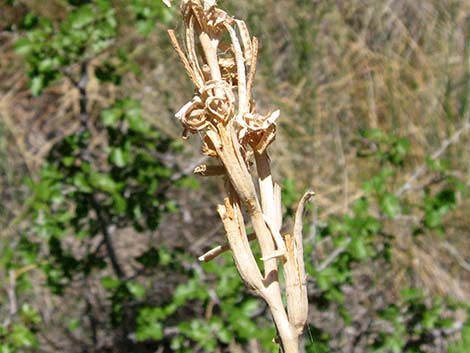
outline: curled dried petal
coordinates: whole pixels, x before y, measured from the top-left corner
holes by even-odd
[[[211,118],[215,118],[218,122],[227,123],[234,115],[235,106],[234,106],[235,98],[229,84],[224,81],[209,81],[205,87],[201,95],[204,102],[207,113]],[[216,124],[215,120],[213,124]]]
[[[205,129],[211,122],[214,126],[218,123],[226,124],[233,118],[235,110],[234,102],[235,98],[230,86],[226,81],[209,81],[201,91],[193,100],[184,105],[175,115],[184,127],[193,133]]]
[[[253,134],[261,136],[266,130],[267,132],[271,125],[275,125],[276,121],[280,115],[280,111],[277,110],[265,116],[255,113],[246,113],[242,116],[239,115],[235,118],[240,127],[239,134],[239,139],[245,139],[249,135],[253,135]]]
[[[184,105],[175,115],[184,127],[190,131],[195,132],[204,129],[208,124],[206,113],[204,107],[204,105],[199,96],[194,96],[193,100]]]
[[[261,155],[271,143],[275,140],[276,132],[276,124],[272,124],[265,130],[259,130],[253,131],[246,133],[242,139],[242,143],[245,145],[249,145],[255,151]]]

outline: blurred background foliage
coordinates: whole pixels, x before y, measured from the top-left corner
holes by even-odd
[[[166,28],[181,29],[177,10],[155,0],[0,0],[0,353],[33,352],[276,352],[275,331],[265,306],[243,287],[229,254],[207,264],[197,263],[197,256],[224,239],[214,205],[221,200],[221,180],[198,180],[190,174],[201,160],[197,138],[182,146],[174,112],[192,95],[190,86],[167,38]],[[284,211],[288,223],[301,193],[311,187],[317,194],[305,223],[305,251],[311,312],[303,343],[307,353],[348,352],[464,353],[470,351],[470,239],[470,2],[461,0],[223,1],[219,4],[246,22],[262,43],[254,93],[263,112],[279,106],[282,112],[278,137],[272,148],[274,172],[282,183]]]

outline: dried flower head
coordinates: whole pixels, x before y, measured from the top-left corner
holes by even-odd
[[[255,103],[251,96],[251,86],[255,70],[257,49],[253,48],[258,42],[251,38],[244,22],[233,18],[217,7],[214,1],[184,0],[180,6],[185,20],[185,54],[177,42],[174,34],[170,33],[175,47],[183,62],[190,77],[197,89],[196,93],[191,101],[184,105],[176,115],[184,128],[186,137],[188,133],[204,132],[207,128],[217,132],[219,123],[229,130],[234,130],[241,145],[255,147],[263,138],[265,132],[269,132],[269,138],[264,138],[264,142],[268,144],[274,140],[275,132],[275,123],[280,114],[279,110],[265,116],[255,111]],[[220,38],[227,33],[232,43],[223,43]],[[196,52],[198,47],[202,47],[202,53]],[[237,26],[238,32],[234,29],[233,24]]]

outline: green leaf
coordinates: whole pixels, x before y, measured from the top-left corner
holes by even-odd
[[[170,213],[175,212],[178,210],[178,207],[175,201],[174,200],[170,200],[164,205],[166,206],[166,210]]]
[[[138,316],[138,323],[144,323],[154,321],[161,321],[167,318],[166,310],[162,308],[158,307],[145,307],[140,310]]]
[[[106,109],[101,112],[101,119],[104,125],[107,126],[115,126],[117,122],[119,122],[121,115],[120,117],[120,112],[115,109]]]
[[[164,335],[163,332],[163,328],[162,323],[158,322],[150,322],[152,323],[147,323],[144,325],[138,326],[136,333],[136,339],[139,341],[149,340],[150,339],[158,341],[162,339]]]
[[[442,310],[440,306],[436,306],[424,312],[422,322],[424,328],[428,330],[434,329],[438,321]]]
[[[253,337],[256,333],[257,329],[255,322],[251,320],[252,319],[243,315],[238,311],[234,308],[230,313],[229,317],[229,321],[231,322],[235,329],[238,335],[243,338],[249,338]]]
[[[204,299],[208,297],[208,292],[201,290],[201,286],[197,278],[192,278],[185,283],[178,286],[175,290],[173,296],[173,300],[175,304],[180,305],[184,304],[186,301],[196,299]]]
[[[128,112],[127,119],[128,120],[130,129],[131,129],[137,132],[145,133],[149,131],[149,127],[148,125],[140,114],[140,108],[134,108]]]
[[[111,194],[114,204],[114,211],[119,215],[123,215],[125,212],[127,208],[127,200],[123,197],[117,192],[113,192],[112,195]]]
[[[394,322],[392,321],[394,321],[398,318],[400,314],[400,310],[399,309],[396,305],[392,304],[389,306],[380,313],[380,317],[386,320]]]
[[[78,319],[74,318],[72,319],[70,319],[68,324],[68,328],[70,331],[74,331],[80,328],[80,321]]]
[[[170,344],[170,348],[174,351],[176,352],[180,352],[180,350],[183,346],[185,339],[186,338],[182,335],[177,335],[173,337]]]
[[[392,164],[397,165],[398,165],[402,164],[409,150],[410,146],[409,140],[405,138],[397,138],[392,145],[391,152],[390,150],[389,156],[389,160]]]
[[[21,55],[28,55],[33,49],[33,45],[29,39],[30,38],[21,38],[16,41],[14,46],[17,53]]]
[[[38,66],[38,70],[46,75],[49,74],[55,70],[55,68],[59,66],[58,59],[56,58],[47,57],[39,62]]]
[[[167,24],[171,22],[174,16],[172,9],[166,8],[165,7],[162,11],[161,20],[163,23]]]
[[[40,95],[44,87],[44,77],[42,76],[36,76],[32,78],[30,82],[30,88],[33,95],[36,96]]]
[[[394,353],[401,353],[404,345],[405,344],[402,338],[393,336],[389,336],[386,341],[386,346]]]
[[[64,156],[62,159],[62,163],[67,167],[68,167],[72,166],[76,159],[74,156]]]
[[[389,217],[394,218],[400,214],[401,212],[401,206],[399,198],[393,194],[388,192],[387,192],[383,194],[382,195],[380,201],[380,206],[385,215]]]
[[[440,319],[440,327],[441,327],[447,330],[451,329],[454,325],[455,322],[454,319],[450,318]]]
[[[120,187],[119,183],[115,182],[109,174],[97,173],[95,172],[90,174],[90,184],[98,189],[109,193],[113,193],[119,190],[121,188]]]
[[[323,270],[322,271],[317,273],[316,278],[316,283],[319,289],[323,291],[329,290],[333,282],[334,270],[329,267],[328,267]]]
[[[94,21],[96,15],[95,14],[91,6],[87,5],[84,5],[72,13],[70,16],[69,22],[71,27],[76,30],[84,27],[88,25]]]
[[[137,21],[136,24],[136,28],[137,32],[145,36],[146,36],[152,31],[155,26],[155,25],[154,21],[150,20],[144,20],[140,21]]]
[[[38,341],[36,337],[29,329],[24,326],[19,324],[14,324],[10,336],[11,341],[15,346],[27,348],[34,348],[38,347]]]
[[[37,309],[33,307],[28,303],[24,303],[21,307],[20,314],[20,316],[22,320],[25,324],[38,324],[41,320],[40,314],[39,313]]]
[[[160,247],[159,250],[159,260],[162,265],[166,266],[170,264],[173,260],[173,255],[166,249],[162,247]]]
[[[217,316],[212,316],[209,323],[212,332],[214,332],[219,340],[225,344],[229,344],[233,337],[233,335],[230,331],[227,326],[224,322],[221,317]]]
[[[112,163],[121,168],[127,165],[127,159],[124,153],[122,148],[118,147],[112,149],[110,158]]]
[[[400,291],[400,294],[403,300],[409,302],[415,301],[421,299],[423,296],[423,292],[415,288],[405,288]]]
[[[194,319],[189,323],[184,323],[179,325],[179,330],[186,335],[203,346],[206,351],[213,352],[216,347],[216,341],[214,336],[209,326],[203,321],[199,319]]]
[[[249,299],[245,301],[242,306],[241,309],[242,312],[245,316],[250,317],[258,310],[259,306],[259,301],[256,299]]]
[[[145,295],[145,288],[142,284],[134,282],[127,282],[126,285],[129,291],[134,297],[138,299],[142,299]]]
[[[364,239],[360,238],[357,238],[352,240],[349,246],[349,248],[351,252],[354,257],[360,260],[364,260],[368,257],[368,253],[366,244]]]
[[[297,187],[295,179],[289,178],[285,178],[282,183],[282,200],[286,207],[292,207],[297,200],[298,200],[298,196]]]
[[[113,290],[117,288],[121,285],[121,281],[119,279],[111,277],[112,276],[105,276],[107,277],[102,278],[101,283],[106,290]]]
[[[12,347],[10,345],[1,343],[0,346],[0,353],[17,353],[17,351]]]
[[[185,188],[192,190],[196,190],[196,191],[201,189],[201,184],[199,180],[193,177],[183,177],[183,178],[176,182],[176,184],[178,187]]]
[[[385,133],[380,129],[378,128],[374,128],[376,129],[369,129],[362,131],[361,132],[363,136],[371,140],[379,142],[383,141],[386,137]]]
[[[355,215],[362,215],[367,214],[369,206],[369,203],[367,198],[363,197],[361,197],[353,203],[352,208]]]
[[[72,181],[74,186],[76,186],[79,191],[83,192],[88,193],[92,192],[92,189],[87,179],[84,174],[80,173],[79,174],[75,174]]]
[[[432,229],[437,227],[441,225],[442,221],[442,214],[441,210],[437,209],[439,210],[429,210],[425,213],[424,224],[426,227]]]

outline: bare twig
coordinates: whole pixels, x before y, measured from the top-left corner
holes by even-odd
[[[126,276],[120,264],[119,265],[118,257],[114,248],[113,242],[110,230],[108,224],[108,220],[106,215],[102,212],[98,202],[94,193],[91,198],[92,205],[95,212],[100,230],[103,236],[104,243],[108,256],[110,260],[112,269],[118,278],[122,280],[126,278]]]
[[[230,250],[230,246],[229,242],[224,244],[220,245],[213,248],[205,253],[199,257],[198,258],[199,261],[206,262],[210,261],[225,252],[229,250]],[[247,236],[250,242],[256,239],[256,235],[253,233]]]
[[[326,268],[338,257],[343,253],[345,252],[348,246],[352,240],[350,239],[352,238],[347,238],[344,243],[339,247],[334,250],[324,261],[317,266],[317,271],[320,272],[324,270]]]
[[[470,121],[466,121],[461,128],[454,133],[451,137],[443,141],[440,147],[431,155],[430,159],[435,160],[439,158],[450,146],[458,142],[462,134],[466,133],[470,128]],[[427,167],[426,163],[423,163],[415,169],[413,173],[408,179],[395,193],[399,197],[401,196],[412,188],[412,183],[416,180],[426,171]]]
[[[98,199],[95,190],[90,194],[89,200],[92,205],[96,215],[98,224],[103,237],[104,244],[114,272],[119,279],[125,279],[125,274],[119,263],[114,247],[109,227],[109,220],[105,211],[103,211]],[[73,84],[75,85],[79,92],[79,112],[80,128],[82,132],[88,130],[90,117],[88,109],[88,94],[87,90],[88,80],[88,70],[89,60],[84,60],[80,66],[80,77],[79,81],[76,81],[71,78]],[[89,160],[91,157],[86,149],[80,149],[80,156],[85,160]]]
[[[9,281],[7,288],[8,297],[9,303],[9,317],[7,321],[12,322],[13,318],[17,312],[18,308],[17,304],[16,291],[16,274],[14,270],[10,270],[8,273],[8,277]]]
[[[464,259],[456,248],[449,243],[444,241],[441,245],[441,247],[447,250],[454,258],[457,262],[464,270],[469,271],[470,271],[470,263],[469,263]]]

